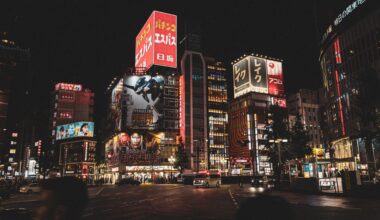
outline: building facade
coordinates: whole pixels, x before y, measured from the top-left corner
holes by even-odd
[[[30,53],[29,49],[25,49],[16,44],[10,36],[8,32],[0,32],[0,147],[0,175],[20,176],[24,166],[23,161],[24,150],[33,141],[31,137],[33,126],[26,121],[30,121],[33,115],[33,102],[31,96],[31,88]]]
[[[337,169],[359,170],[362,175],[373,176],[375,171],[380,165],[379,145],[373,134],[379,131],[379,108],[376,91],[376,85],[372,85],[378,80],[380,73],[380,52],[379,47],[380,43],[380,9],[377,1],[369,0],[357,0],[349,4],[345,10],[337,16],[333,24],[329,26],[323,37],[320,58],[320,62],[323,79],[323,86],[326,96],[326,103],[325,107],[327,128],[326,133]]]
[[[65,143],[70,142],[79,137],[84,136],[94,137],[94,93],[89,89],[83,88],[83,86],[79,84],[65,83],[57,83],[51,96],[51,115],[50,119],[51,141],[51,146],[48,151],[45,158],[47,161],[46,167],[56,167],[56,169],[62,171],[62,147]],[[88,135],[81,134],[82,129],[90,130]]]
[[[289,120],[290,124],[290,130],[294,126],[296,116],[298,115],[301,117],[301,121],[305,128],[308,132],[309,137],[309,141],[308,145],[312,148],[323,148],[323,144],[321,132],[320,121],[320,112],[319,95],[318,90],[314,91],[312,90],[301,89],[298,93],[291,94],[287,97],[287,101],[289,117],[294,119],[293,120]]]
[[[215,169],[224,171],[228,170],[228,132],[227,130],[228,116],[227,112],[228,110],[227,77],[226,79],[227,70],[223,63],[216,60],[214,58],[206,57],[207,73],[207,121],[208,127],[207,131],[208,147],[209,169]]]
[[[198,51],[192,51],[191,48],[184,50],[181,61],[181,71],[183,83],[181,84],[182,88],[181,99],[181,119],[181,136],[188,154],[190,157],[190,163],[188,168],[196,171],[208,169],[208,160],[207,117],[207,83],[206,62],[202,53]],[[188,40],[200,37],[195,35],[189,35]]]

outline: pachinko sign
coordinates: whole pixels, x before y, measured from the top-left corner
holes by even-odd
[[[153,65],[165,66],[166,67],[177,68],[177,16],[175,15],[157,11],[153,11],[153,12],[146,22],[136,38],[135,55],[135,67],[142,67],[148,69]]]

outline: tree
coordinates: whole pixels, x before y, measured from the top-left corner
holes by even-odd
[[[303,158],[307,155],[311,154],[312,150],[308,144],[308,143],[310,139],[308,135],[308,132],[304,129],[304,125],[302,124],[301,117],[298,113],[296,116],[296,120],[291,132],[290,133],[290,138],[289,142],[290,152],[292,158],[290,159],[299,159]]]
[[[266,139],[268,140],[265,145],[265,149],[270,162],[272,163],[273,167],[274,174],[279,178],[281,174],[282,162],[290,158],[289,150],[289,146],[287,142],[283,142],[282,140],[288,140],[289,135],[288,131],[287,120],[287,114],[286,110],[280,107],[276,106],[270,106],[267,116],[267,126],[265,132]]]
[[[188,153],[187,152],[183,143],[183,141],[181,137],[179,137],[179,141],[178,150],[176,154],[176,158],[175,167],[180,168],[181,170],[181,172],[186,168],[188,167],[189,157]]]

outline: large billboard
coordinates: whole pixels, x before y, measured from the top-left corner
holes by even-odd
[[[90,122],[82,121],[83,122],[78,122],[62,125],[57,126],[56,131],[56,140],[61,140],[70,138],[83,137],[93,137],[94,135],[94,122]]]
[[[128,134],[123,132],[116,135],[106,142],[105,146],[106,160],[111,164],[117,164],[121,162],[127,165],[147,165],[159,162],[160,149],[159,148],[160,138],[154,134],[144,133],[145,134],[135,132]]]
[[[177,68],[177,19],[176,15],[166,13],[157,11],[153,11],[136,38],[135,53],[135,67],[144,67],[148,69],[153,65],[166,66],[166,67]]]
[[[132,129],[141,129],[154,130],[158,125],[159,120],[162,118],[163,114],[162,110],[159,104],[163,99],[164,87],[164,77],[161,75],[152,75],[154,76],[146,75],[141,76],[131,75],[126,75],[124,85],[126,93],[126,104],[127,108],[126,123],[127,128]]]
[[[282,63],[277,61],[269,60],[267,60],[267,64],[268,82],[268,92],[270,95],[279,96],[284,96],[283,74],[282,71]]]
[[[247,93],[252,92],[262,93],[280,97],[284,96],[283,76],[282,67],[282,63],[278,61],[275,61],[253,56],[248,56],[233,65],[234,94],[234,98],[236,98]]]

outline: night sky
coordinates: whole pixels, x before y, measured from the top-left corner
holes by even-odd
[[[39,97],[37,105],[43,112],[49,107],[49,94],[53,87],[53,83],[61,81],[82,83],[96,93],[96,111],[98,115],[105,111],[104,90],[112,78],[134,64],[135,37],[153,9],[178,15],[179,42],[184,32],[184,24],[200,25],[203,51],[205,55],[212,56],[224,62],[229,66],[232,61],[245,53],[258,53],[284,60],[284,78],[287,92],[293,92],[301,88],[315,89],[321,87],[321,75],[318,62],[320,36],[335,17],[352,0],[289,0],[213,1],[181,0],[155,1],[138,0],[140,1],[82,1],[24,1],[11,1],[0,6],[0,30],[10,31],[17,43],[23,47],[31,50],[34,93]]]

